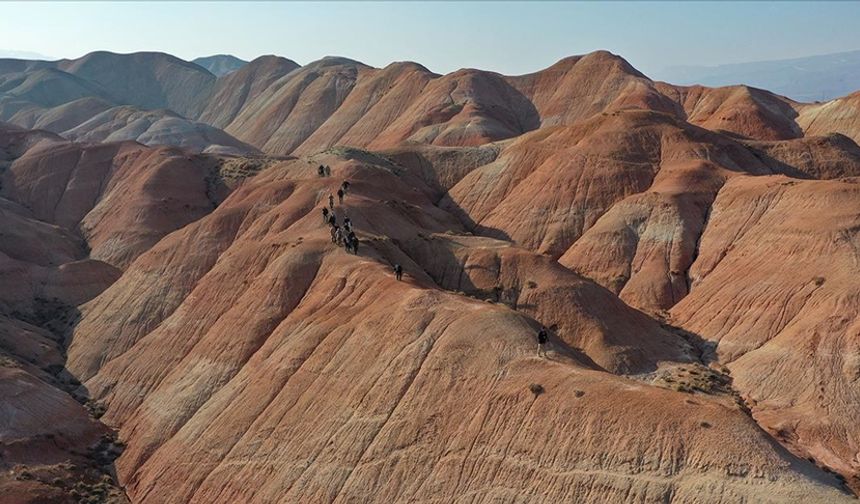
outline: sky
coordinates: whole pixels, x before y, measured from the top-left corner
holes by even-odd
[[[122,53],[146,50],[167,52],[184,59],[226,52],[247,60],[263,54],[278,54],[304,64],[328,55],[345,56],[379,68],[393,61],[414,60],[440,74],[469,66],[514,75],[537,71],[564,57],[604,49],[619,54],[652,78],[659,78],[663,68],[679,65],[710,65],[799,57],[860,49],[860,2],[488,2],[369,2],[126,2],[0,2],[0,54],[18,50],[31,58],[33,53],[59,58],[74,58],[98,49]]]

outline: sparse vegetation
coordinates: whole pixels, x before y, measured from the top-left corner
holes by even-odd
[[[94,418],[98,419],[102,417],[106,411],[106,408],[103,404],[96,401],[88,400],[84,405],[88,411]]]
[[[536,397],[544,393],[545,389],[540,384],[532,383],[528,387],[532,394]]]
[[[17,361],[9,356],[0,354],[0,367],[20,367]]]
[[[698,364],[691,364],[663,369],[654,377],[653,384],[680,392],[689,393],[719,394],[736,395],[731,386],[731,378],[716,369]]]
[[[22,481],[27,480],[33,480],[34,478],[33,474],[30,472],[26,470],[22,470],[22,471],[16,473],[15,478]]]

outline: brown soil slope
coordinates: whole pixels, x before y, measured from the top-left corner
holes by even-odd
[[[756,419],[792,450],[853,478],[852,486],[860,487],[857,477],[860,465],[856,455],[860,446],[855,420],[860,414],[860,398],[857,385],[860,378],[860,334],[858,330],[860,290],[857,273],[860,262],[860,180],[798,181],[783,177],[737,178],[729,182],[717,198],[700,245],[700,254],[690,270],[692,285],[690,295],[672,309],[672,322],[716,344],[713,356],[730,367],[737,388],[749,397]]]
[[[59,226],[85,238],[90,249],[90,256],[122,268],[166,234],[199,218],[211,211],[226,194],[227,190],[218,173],[218,159],[205,156],[194,156],[175,148],[151,148],[130,142],[90,145],[55,141],[49,145],[38,144],[20,153],[2,173],[0,195],[25,207],[34,219]],[[16,135],[15,130],[9,130],[10,139]],[[8,134],[0,130],[0,137]]]
[[[803,136],[803,131],[797,123],[798,113],[796,109],[800,104],[764,90],[743,86],[729,86],[717,88],[710,88],[702,86],[674,86],[663,83],[657,83],[658,89],[680,105],[684,118],[691,123],[715,131],[719,131],[759,140],[783,140]]]
[[[821,104],[807,105],[801,108],[798,122],[807,134],[816,135],[822,135],[830,133],[840,133],[851,138],[856,142],[860,142],[860,91],[842,98]]]
[[[218,79],[206,106],[197,119],[202,122],[212,125],[218,128],[223,128],[230,124],[243,107],[270,86],[275,81],[299,67],[294,61],[275,56],[263,56],[248,63],[239,69]]]
[[[686,362],[688,345],[616,300],[608,292],[529,253],[492,240],[448,234],[461,232],[455,219],[431,205],[416,178],[385,163],[324,157],[278,164],[232,194],[212,214],[172,234],[139,258],[117,283],[84,307],[69,349],[69,366],[109,408],[105,420],[118,427],[128,446],[117,466],[133,500],[281,502],[404,502],[508,500],[622,502],[657,501],[698,502],[707,494],[711,502],[815,500],[840,500],[833,479],[775,445],[728,396],[672,392],[598,370],[599,352],[575,349],[562,337],[554,340],[550,360],[534,358],[534,335],[538,322],[527,315],[529,294],[520,295],[517,309],[447,292],[455,284],[443,271],[461,271],[479,291],[498,281],[505,289],[533,274],[534,287],[572,293],[555,308],[542,299],[535,317],[563,311],[587,340],[601,341],[606,309],[614,312],[613,333],[624,324],[638,325],[638,346],[668,360]],[[330,192],[344,177],[354,182],[345,203],[335,211],[354,220],[363,243],[359,256],[349,255],[331,243],[318,211]],[[387,270],[394,261],[407,265],[406,281],[398,283]],[[313,174],[317,161],[333,165],[334,179],[320,179]],[[458,250],[448,262],[438,257],[444,249]],[[530,383],[541,383],[543,394],[529,391]],[[420,246],[422,235],[441,244]],[[502,271],[493,272],[488,264],[498,260]]]

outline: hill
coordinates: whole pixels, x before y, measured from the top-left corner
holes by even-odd
[[[122,65],[142,65],[140,82],[168,92],[177,82],[209,82],[196,98],[172,94],[192,111],[121,103],[99,64],[1,61],[0,110],[28,128],[0,125],[0,233],[0,276],[9,280],[0,294],[0,387],[5,394],[46,400],[8,402],[21,422],[0,429],[0,491],[37,503],[72,487],[138,502],[450,502],[849,502],[860,488],[858,371],[860,162],[854,94],[826,103],[801,103],[759,88],[684,86],[652,81],[617,55],[598,50],[519,77],[466,68],[441,76],[412,61],[377,68],[334,56],[301,67],[281,57],[261,57],[218,79],[195,65],[149,54],[123,60]],[[359,251],[346,251],[322,216],[323,207],[355,231]],[[542,327],[549,333],[546,353],[538,356],[535,336]],[[32,419],[63,414],[54,430]],[[75,99],[55,104],[53,88]],[[167,71],[152,84],[151,69]],[[342,202],[334,195],[349,182]],[[68,457],[76,467],[56,467]]]
[[[239,69],[248,63],[248,62],[231,55],[220,54],[206,57],[195,58],[192,62],[206,69],[217,77],[221,77]]]

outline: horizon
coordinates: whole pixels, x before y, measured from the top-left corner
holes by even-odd
[[[416,61],[435,73],[444,74],[464,68],[473,68],[518,76],[545,68],[566,57],[604,50],[620,56],[648,76],[659,81],[673,67],[700,66],[709,67],[829,55],[860,50],[860,33],[852,27],[860,25],[860,4],[843,2],[764,2],[744,3],[696,2],[692,4],[669,2],[582,2],[417,2],[397,3],[375,2],[205,2],[96,4],[76,2],[48,3],[10,2],[0,24],[0,53],[40,54],[50,59],[74,59],[98,50],[124,54],[136,52],[165,52],[186,61],[224,53],[247,61],[272,53],[304,65],[328,55],[350,58],[378,68],[397,61]],[[712,19],[722,19],[719,36],[714,36]],[[157,33],[150,30],[153,25],[161,27]]]
[[[205,54],[187,59],[168,52],[156,50],[143,50],[126,52],[107,49],[98,49],[81,54],[77,56],[60,58],[33,52],[12,50],[0,48],[0,59],[6,59],[30,61],[43,61],[52,62],[64,60],[76,60],[92,54],[101,52],[119,55],[130,55],[142,53],[154,53],[168,55],[190,63],[200,59],[216,57],[233,57],[248,63],[262,57],[271,56],[287,59],[303,66],[329,58],[346,58],[374,68],[384,68],[395,63],[415,63],[424,66],[419,60],[393,60],[379,66],[369,64],[358,59],[336,54],[327,54],[303,63],[295,60],[287,55],[272,53],[263,53],[251,58],[242,58],[230,53],[220,53]],[[733,65],[753,65],[758,63],[785,62],[796,60],[845,54],[858,53],[860,49],[853,49],[839,52],[802,55],[781,59],[734,62],[711,65],[681,65],[677,67],[700,67],[704,69]],[[591,51],[563,56],[545,66],[527,71],[521,74],[502,74],[509,76],[517,76],[537,72],[553,65],[567,58],[584,56],[589,54],[603,51],[608,52],[625,60],[638,70],[642,71],[623,54],[619,54],[602,48],[597,48]],[[444,73],[434,72],[442,75],[459,71],[471,69],[500,73],[495,70],[470,66],[463,66]],[[662,80],[651,76],[646,73],[646,75],[653,80]],[[16,56],[8,55],[11,53],[20,53]],[[666,67],[670,69],[674,67]]]

